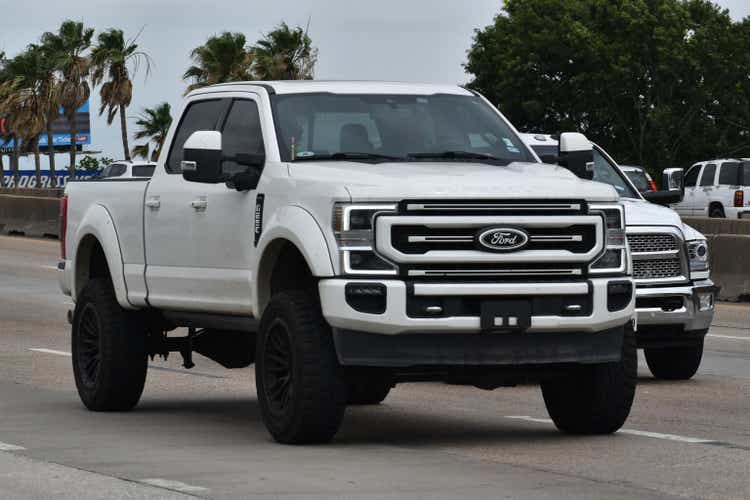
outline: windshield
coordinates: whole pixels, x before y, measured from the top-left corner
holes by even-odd
[[[505,164],[515,161],[533,161],[532,156],[520,139],[494,110],[478,97],[442,94],[430,95],[355,95],[354,94],[294,94],[273,96],[274,112],[282,161],[301,161],[318,159],[360,161],[469,161]]]
[[[625,179],[620,169],[608,161],[606,157],[601,152],[598,147],[594,147],[594,161],[595,165],[593,181],[605,183],[612,185],[618,193],[620,197],[633,198],[640,198]],[[558,152],[558,147],[550,145],[535,145],[531,146],[539,157],[546,155],[556,156]]]

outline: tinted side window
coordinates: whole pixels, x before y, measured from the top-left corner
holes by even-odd
[[[714,183],[715,174],[716,168],[716,164],[708,164],[704,169],[700,182],[700,186],[712,186]]]
[[[264,154],[264,146],[257,104],[251,100],[235,100],[227,117],[222,133],[222,145],[224,158],[223,167],[224,173],[232,174],[244,171],[248,168],[232,160],[239,154]]]
[[[183,155],[183,146],[185,142],[193,132],[200,130],[215,130],[219,116],[223,108],[223,104],[219,99],[213,100],[200,101],[192,103],[185,111],[175,134],[165,166],[168,173],[181,173],[180,165]]]
[[[750,164],[745,164],[744,167],[744,175],[742,179],[741,180],[741,184],[745,186],[749,186],[750,184]]]
[[[155,165],[138,165],[132,167],[132,175],[135,177],[152,177],[155,169]]]
[[[126,171],[126,165],[122,164],[111,164],[105,168],[102,177],[118,177],[123,175]]]
[[[719,175],[719,185],[739,185],[739,173],[741,164],[736,162],[732,163],[727,162],[722,164]]]
[[[700,170],[700,165],[695,165],[689,169],[685,176],[685,187],[691,187],[695,186],[697,181]]]

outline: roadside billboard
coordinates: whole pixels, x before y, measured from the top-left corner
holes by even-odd
[[[19,188],[36,188],[36,178],[34,170],[19,170]],[[56,170],[56,187],[65,187],[70,173],[66,170]],[[13,173],[6,168],[4,174],[0,187],[11,187],[13,184]],[[41,176],[41,188],[47,188],[51,187],[51,181],[49,170],[44,170],[40,172]],[[90,171],[80,170],[76,172],[76,178],[91,178],[100,175],[101,171]]]
[[[76,136],[76,144],[83,145],[91,144],[90,108],[88,101],[76,111],[75,122],[77,127]],[[52,124],[53,136],[53,145],[57,148],[66,149],[71,145],[70,128],[70,122],[62,114],[62,107],[59,116]],[[12,140],[0,145],[0,152],[7,154],[12,150],[13,144]],[[6,125],[8,116],[0,118],[0,134],[6,134],[7,130]],[[48,142],[46,132],[40,136],[40,147],[46,149]]]

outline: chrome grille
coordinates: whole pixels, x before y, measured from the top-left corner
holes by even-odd
[[[532,200],[505,202],[501,200],[493,201],[432,201],[408,200],[399,202],[397,213],[381,214],[374,219],[375,250],[379,255],[398,266],[400,275],[422,278],[442,277],[511,279],[529,277],[561,279],[584,276],[586,267],[602,252],[604,244],[604,225],[600,214],[588,214],[588,207],[584,201],[554,201]],[[483,231],[495,227],[521,228],[528,236],[528,244],[518,251],[500,252],[488,251],[477,244],[478,235]]]
[[[633,276],[635,280],[647,284],[663,282],[675,282],[686,281],[687,272],[685,254],[682,247],[682,241],[678,233],[652,232],[646,232],[649,230],[642,230],[643,232],[627,234],[627,237],[633,260]]]
[[[682,277],[682,268],[679,257],[672,259],[663,259],[635,260],[633,263],[633,274],[635,279],[660,279]]]
[[[678,250],[677,241],[673,235],[665,234],[629,234],[627,237],[632,252],[641,253],[648,253]]]

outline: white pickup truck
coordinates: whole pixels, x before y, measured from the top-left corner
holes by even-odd
[[[528,381],[540,382],[547,409],[558,428],[569,433],[612,433],[622,426],[629,413],[636,385],[635,300],[623,207],[613,187],[591,181],[592,145],[579,133],[562,134],[558,166],[542,165],[508,121],[480,95],[457,86],[317,81],[223,84],[191,92],[170,131],[153,178],[69,183],[62,205],[61,287],[76,303],[71,315],[73,366],[78,391],[85,407],[97,411],[129,410],[137,404],[143,390],[149,356],[180,352],[189,368],[195,351],[231,369],[255,364],[256,387],[263,419],[274,439],[286,443],[319,442],[333,439],[348,404],[379,404],[397,382],[437,380],[492,389]]]
[[[594,144],[594,180],[612,185],[618,192],[625,208],[627,224],[627,235],[633,259],[633,275],[636,285],[636,308],[638,323],[636,337],[638,348],[644,348],[647,363],[655,378],[678,380],[690,379],[696,372],[702,359],[704,340],[714,316],[714,304],[717,288],[710,279],[708,245],[705,236],[682,221],[673,209],[648,202],[649,196],[663,204],[669,204],[668,193],[649,191],[641,193],[630,179],[604,149]],[[558,149],[558,142],[548,134],[521,134],[524,141],[543,159],[552,161]]]

